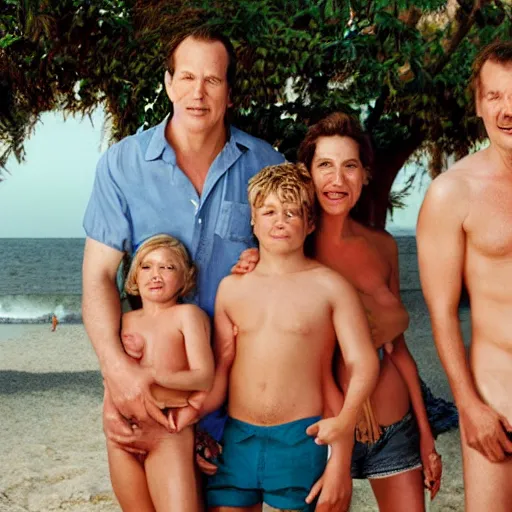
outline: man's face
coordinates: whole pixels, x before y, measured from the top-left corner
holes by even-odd
[[[173,119],[190,132],[209,132],[223,125],[227,108],[231,105],[227,80],[228,56],[227,50],[221,42],[200,41],[188,36],[174,51],[174,73],[172,77],[166,71],[165,83],[168,96],[173,104]]]
[[[492,143],[509,151],[512,151],[512,63],[504,65],[491,61],[487,61],[483,66],[480,73],[480,79],[476,94],[477,96],[476,104],[477,110],[477,115],[482,118],[484,124],[488,135]]]
[[[294,252],[303,248],[304,241],[307,235],[313,231],[314,227],[308,223],[305,213],[301,205],[296,203],[282,203],[276,194],[272,193],[265,200],[262,206],[258,208],[253,207],[252,214],[253,231],[261,246],[265,248],[269,253],[280,254],[285,254]]]

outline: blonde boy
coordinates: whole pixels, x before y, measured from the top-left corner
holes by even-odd
[[[313,231],[314,187],[306,169],[303,165],[282,164],[265,168],[250,180],[248,189],[254,233],[259,242],[260,259],[254,271],[248,274],[227,276],[220,284],[216,299],[214,323],[214,342],[217,364],[214,386],[204,405],[204,413],[216,409],[228,395],[227,407],[229,416],[223,439],[223,451],[218,461],[218,472],[208,481],[207,496],[209,510],[218,512],[230,510],[255,512],[261,510],[263,501],[280,510],[313,510],[305,501],[313,484],[324,472],[327,460],[327,443],[337,443],[324,476],[324,488],[319,501],[338,501],[335,510],[345,510],[348,506],[351,492],[350,461],[357,412],[374,387],[378,370],[378,360],[372,344],[366,315],[354,288],[335,272],[304,256],[303,246],[306,236]],[[333,385],[330,368],[337,339],[350,376],[350,382],[343,408],[335,418],[320,420],[326,406],[324,396],[326,386]]]

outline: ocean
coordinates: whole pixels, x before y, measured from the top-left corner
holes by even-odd
[[[9,238],[0,238],[0,323],[49,323],[54,313],[61,323],[81,323],[81,268],[85,239],[73,238],[58,239],[46,238],[37,239]],[[416,242],[413,236],[396,237],[399,248],[400,258],[400,274],[401,286],[404,302],[421,299],[416,252]]]
[[[85,239],[72,238],[60,239],[43,238],[39,239],[7,238],[0,238],[0,323],[45,323],[50,322],[52,314],[56,315],[60,322],[69,323],[81,323],[81,266]]]

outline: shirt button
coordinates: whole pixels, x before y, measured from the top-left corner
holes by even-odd
[[[202,223],[202,219],[200,217],[198,220],[199,225],[200,224]]]

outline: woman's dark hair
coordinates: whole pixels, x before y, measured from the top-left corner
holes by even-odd
[[[341,112],[336,112],[329,115],[310,127],[307,132],[305,137],[299,147],[298,154],[298,160],[306,165],[307,169],[311,171],[311,165],[316,149],[317,140],[321,137],[340,136],[345,136],[350,138],[359,144],[359,155],[361,162],[367,171],[370,171],[373,164],[373,151],[370,139],[363,130],[358,120],[354,117]]]

